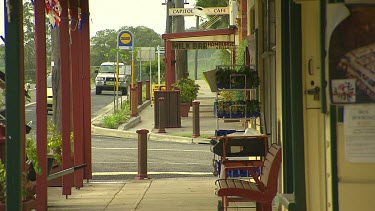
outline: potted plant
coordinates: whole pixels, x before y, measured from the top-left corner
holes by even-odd
[[[172,85],[173,86],[179,90],[180,90],[180,112],[182,117],[187,117],[188,115],[189,110],[193,100],[195,100],[197,97],[199,89],[199,85],[194,83],[196,82],[195,81],[191,79],[187,78],[182,78]]]

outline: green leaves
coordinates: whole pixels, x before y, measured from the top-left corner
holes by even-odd
[[[4,202],[6,197],[6,172],[5,167],[0,158],[0,202]]]
[[[116,128],[121,124],[125,122],[129,119],[130,113],[130,105],[129,101],[125,101],[127,102],[123,103],[123,108],[116,111],[114,114],[110,115],[104,117],[102,122],[101,125],[102,126],[105,128],[109,128],[114,129]]]
[[[172,85],[180,90],[180,102],[183,103],[190,103],[197,98],[198,93],[200,86],[197,84],[195,84],[195,81],[191,79],[187,78],[182,78]]]

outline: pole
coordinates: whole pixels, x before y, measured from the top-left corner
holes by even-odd
[[[6,179],[6,184],[8,188],[6,190],[6,202],[7,210],[13,210],[18,211],[22,209],[22,199],[21,195],[22,179],[22,164],[24,161],[22,154],[22,143],[24,139],[22,135],[24,127],[22,116],[24,109],[22,100],[24,93],[22,89],[24,79],[22,75],[23,67],[23,58],[22,54],[23,50],[22,15],[22,1],[4,1],[4,5],[6,5],[4,13],[4,19],[6,40],[5,49],[5,62],[6,82],[6,89],[8,94],[6,96],[6,121],[6,165],[7,170]]]
[[[169,9],[173,7],[174,7],[174,3],[173,0],[167,0],[166,7],[167,5],[166,16],[166,34],[168,34],[172,32],[172,28],[171,19],[169,15]]]
[[[118,92],[119,88],[118,90],[119,86],[119,47],[117,53],[116,69],[116,109],[118,110]],[[119,40],[118,38],[117,40]]]
[[[151,93],[152,78],[152,74],[151,59],[151,48],[153,47],[150,47],[149,52],[149,57],[150,71],[150,82],[149,93]]]
[[[142,81],[141,77],[141,73],[142,69],[141,71],[142,67],[142,50],[140,46],[139,54],[140,62],[139,77],[139,81]]]
[[[158,52],[158,84],[160,85],[161,84],[160,79],[160,75],[161,69],[160,64],[161,66],[160,61],[160,47],[159,44],[157,48]]]
[[[132,75],[131,88],[135,87],[134,86],[134,39],[133,39],[132,54],[132,63],[131,66],[132,64],[131,72],[132,70]]]
[[[147,173],[147,134],[150,132],[146,129],[139,129],[135,132],[138,134],[138,173],[136,177],[134,178],[139,180],[142,179],[146,179],[148,178]]]
[[[198,64],[198,50],[195,50],[195,60],[194,58],[195,62],[194,77],[195,80],[197,80]],[[199,28],[199,16],[196,16],[196,29],[198,32]]]

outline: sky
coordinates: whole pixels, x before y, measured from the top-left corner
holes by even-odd
[[[153,29],[156,33],[161,34],[165,33],[166,19],[166,6],[161,4],[166,0],[90,0],[89,4],[90,14],[90,35],[91,37],[95,35],[97,31],[108,29],[113,29],[117,30],[123,26],[144,26]],[[4,35],[4,1],[0,1],[0,35]],[[191,16],[187,16],[185,19],[185,28],[189,28],[195,26],[195,18]],[[186,8],[193,8],[195,4],[195,0],[185,0],[190,3],[185,5]]]

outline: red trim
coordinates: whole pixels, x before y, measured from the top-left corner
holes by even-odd
[[[224,35],[228,35],[235,34],[236,30],[234,29],[219,29],[217,30],[199,31],[187,32],[173,33],[167,34],[163,34],[161,38],[167,40],[165,39],[181,38],[196,37],[207,36]]]

